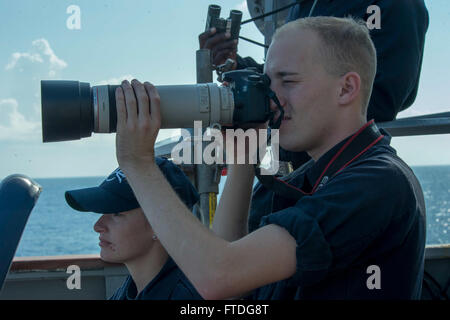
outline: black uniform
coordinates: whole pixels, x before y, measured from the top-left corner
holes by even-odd
[[[276,224],[286,229],[296,240],[297,269],[295,275],[289,279],[268,285],[256,290],[252,298],[259,299],[419,299],[423,275],[426,227],[424,198],[420,185],[412,171],[396,154],[395,150],[389,146],[390,136],[384,137],[333,177],[324,176],[323,172],[335,161],[339,161],[339,157],[334,158],[349,140],[349,137],[331,149],[316,162],[312,160],[283,179],[289,184],[309,194],[297,201],[288,199],[260,185],[256,187],[252,200],[250,220],[250,231],[268,224]],[[370,289],[372,270],[374,266],[379,268],[381,289]]]
[[[170,257],[169,258],[161,270],[153,280],[138,294],[136,286],[131,276],[128,276],[124,283],[109,300],[201,300],[203,299]]]

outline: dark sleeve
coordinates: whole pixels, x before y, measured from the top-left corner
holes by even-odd
[[[378,122],[394,120],[398,112],[410,106],[414,101],[417,93],[422,61],[425,37],[429,21],[428,13],[423,0],[386,0],[372,2],[380,7],[381,17],[381,29],[374,29],[370,31],[377,53],[378,67],[368,111],[368,119],[374,119]]]
[[[297,245],[296,251],[297,265],[296,274],[287,280],[296,286],[308,286],[319,282],[327,276],[341,271],[356,263],[366,250],[388,227],[391,221],[396,220],[393,216],[402,214],[407,206],[408,187],[406,178],[394,170],[376,164],[369,169],[363,168],[345,169],[325,186],[313,195],[302,198],[293,206],[269,215],[262,219],[261,225],[275,224],[284,228],[296,239]],[[399,245],[406,236],[407,232],[403,230],[396,235],[396,240],[389,244],[393,246]]]
[[[241,56],[237,55],[237,68],[238,70],[243,69],[250,67],[256,68],[256,69],[259,73],[263,73],[264,65],[265,64],[258,64],[253,58],[249,57],[242,58]]]
[[[177,194],[190,210],[192,210],[192,208],[199,199],[199,195],[192,184],[180,168],[167,159],[158,157],[156,161],[160,169],[170,184]]]
[[[293,21],[299,18],[300,16],[300,5],[298,4],[290,8],[288,14],[286,18],[285,23],[287,23],[291,21]]]

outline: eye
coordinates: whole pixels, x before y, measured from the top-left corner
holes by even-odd
[[[116,217],[120,217],[123,215],[120,213],[114,213],[113,216]]]

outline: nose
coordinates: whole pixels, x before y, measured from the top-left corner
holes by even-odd
[[[106,231],[107,230],[106,223],[107,215],[103,214],[94,225],[94,231],[98,233],[101,233]]]
[[[272,92],[273,91],[281,106],[282,107],[284,108],[286,103],[286,100],[278,93],[274,90],[272,88]],[[271,98],[270,103],[270,109],[275,112],[276,111],[278,111],[278,107],[273,98],[272,100]]]
[[[278,107],[273,100],[272,98],[270,101],[270,107],[271,111],[275,112],[276,111],[278,110]]]
[[[285,105],[285,100],[282,94],[282,89],[279,78],[278,80],[276,77],[274,80],[273,78],[270,84],[270,90],[274,93],[278,100],[281,106],[284,107]],[[272,98],[270,101],[270,107],[272,111],[274,111],[278,110],[278,108],[275,102],[274,102]]]

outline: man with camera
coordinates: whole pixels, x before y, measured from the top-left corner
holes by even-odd
[[[369,16],[368,9],[375,4],[379,9],[379,29],[375,28],[369,31],[377,52],[378,64],[372,94],[369,104],[367,116],[368,121],[373,119],[377,122],[390,121],[396,119],[397,113],[410,107],[414,101],[417,93],[423,55],[425,36],[429,22],[427,9],[423,0],[360,0],[356,1],[338,0],[302,0],[289,10],[287,22],[310,16],[327,16],[344,17],[349,16],[367,20]],[[234,69],[243,69],[249,67],[253,67],[262,72],[264,65],[259,64],[250,57],[243,58],[237,54],[237,41],[229,39],[225,33],[218,33],[214,30],[209,30],[199,35],[200,48],[210,49],[214,65],[222,65],[228,57],[236,61]],[[295,169],[310,159],[306,153],[295,153],[287,151],[282,148],[280,152],[280,159],[291,162]]]
[[[207,299],[222,299],[244,295],[252,291],[255,299],[419,299],[423,270],[425,239],[425,210],[422,190],[411,169],[400,159],[389,145],[390,137],[381,133],[372,121],[366,122],[368,104],[376,71],[376,52],[366,26],[351,19],[324,17],[297,19],[281,27],[274,36],[267,55],[265,70],[284,113],[279,132],[281,146],[290,151],[306,151],[313,159],[281,182],[300,196],[292,200],[285,194],[274,194],[258,229],[248,234],[247,225],[254,175],[254,166],[229,164],[228,178],[215,216],[213,231],[209,230],[193,217],[171,188],[155,164],[154,145],[161,121],[159,94],[153,85],[133,80],[131,84],[126,81],[116,91],[118,121],[116,138],[117,158],[147,218],[167,251],[202,296]],[[273,101],[272,110],[279,110]]]
[[[379,1],[369,0],[350,1],[340,0],[325,1],[306,0],[300,1],[289,10],[286,22],[309,16],[332,16],[339,17],[350,16],[359,18],[367,21],[369,15],[366,10],[373,5],[377,5],[380,11],[380,29],[375,28],[370,31],[371,38],[375,46],[377,54],[377,69],[367,114],[367,120],[374,119],[376,123],[395,120],[397,113],[410,107],[414,101],[417,93],[423,56],[425,37],[429,22],[427,9],[423,0],[383,0]],[[209,30],[199,35],[200,48],[206,48],[211,50],[213,64],[222,65],[228,57],[236,61],[234,69],[243,69],[251,66],[262,72],[264,65],[259,64],[250,57],[244,58],[237,54],[237,41],[229,40],[227,34]],[[266,202],[270,200],[271,194],[258,183],[254,189],[254,201],[250,210],[249,223],[249,231],[255,230],[259,225]],[[311,159],[306,152],[293,152],[280,147],[279,156],[280,160],[290,162],[294,170]]]

